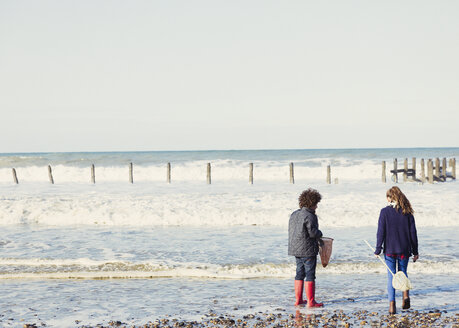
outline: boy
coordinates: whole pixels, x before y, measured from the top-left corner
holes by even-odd
[[[297,266],[295,280],[295,295],[296,299],[295,306],[306,303],[303,299],[303,286],[305,287],[308,307],[322,307],[324,303],[317,303],[315,300],[315,273],[317,260],[317,256],[319,252],[319,244],[322,233],[318,228],[318,220],[315,211],[322,197],[318,191],[310,188],[301,193],[299,197],[299,209],[293,212],[290,217],[288,230],[289,232],[288,255],[295,256]],[[306,279],[306,285],[304,286],[304,279]]]

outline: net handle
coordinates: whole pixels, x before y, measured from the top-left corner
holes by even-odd
[[[381,257],[382,256],[378,255],[377,256],[379,259],[387,268],[392,275],[394,278],[395,276],[395,275],[388,266],[385,262]],[[373,252],[374,254],[375,250],[376,249],[372,249],[374,248],[369,244],[367,240],[364,240],[364,241],[369,247]]]

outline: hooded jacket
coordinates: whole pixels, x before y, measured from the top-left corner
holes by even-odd
[[[313,210],[304,207],[293,212],[290,217],[288,230],[289,234],[288,249],[288,255],[299,257],[303,257],[316,256],[319,251],[319,238],[322,237],[322,233],[318,228],[318,220],[314,210]]]

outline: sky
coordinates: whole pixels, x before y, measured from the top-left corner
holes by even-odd
[[[459,147],[459,1],[435,1],[355,0],[346,1],[268,0],[168,0],[128,1],[106,0],[0,0],[0,152],[200,150],[213,149],[298,149],[333,148]]]

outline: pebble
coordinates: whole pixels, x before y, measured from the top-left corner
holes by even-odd
[[[224,328],[279,328],[283,327],[288,328],[320,327],[325,328],[335,328],[339,327],[350,328],[354,326],[361,327],[376,327],[407,328],[416,327],[423,328],[438,327],[459,328],[459,313],[449,314],[445,314],[445,311],[433,310],[428,312],[410,311],[403,312],[403,314],[389,315],[385,312],[383,314],[362,310],[351,313],[346,313],[341,310],[328,311],[312,313],[306,309],[304,314],[298,309],[295,314],[291,313],[284,309],[275,309],[278,311],[288,312],[284,316],[280,313],[263,312],[251,313],[239,316],[224,314],[219,314],[212,311],[208,314],[204,315],[201,321],[189,321],[167,315],[166,318],[156,319],[145,324],[138,326],[133,325],[129,327],[136,328],[209,328],[213,327]],[[82,328],[98,328],[127,327],[127,324],[120,321],[110,321],[108,325],[82,326]],[[24,324],[22,328],[37,328],[46,325],[41,322]],[[75,324],[79,324],[81,320],[75,320]]]

